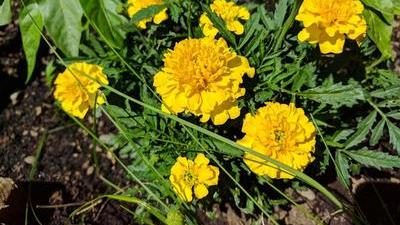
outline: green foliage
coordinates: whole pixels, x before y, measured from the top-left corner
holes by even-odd
[[[86,17],[90,22],[91,24],[101,35],[112,47],[117,48],[121,48],[123,44],[125,37],[125,32],[121,28],[122,24],[126,23],[126,19],[118,14],[117,10],[118,4],[118,0],[94,0],[92,1],[80,0],[80,2]]]
[[[79,47],[81,36],[82,29],[81,20],[83,12],[78,0],[37,0],[40,8],[46,29],[50,36],[57,46],[57,47],[61,49],[65,55],[70,56],[78,56],[79,52]]]
[[[38,6],[36,3],[33,3],[24,8],[20,14],[19,23],[25,55],[27,62],[28,66],[27,77],[26,81],[28,82],[31,78],[34,69],[36,65],[36,56],[40,45],[41,37],[41,32],[44,26],[43,21],[42,15]]]
[[[366,166],[374,167],[378,169],[387,168],[391,169],[392,168],[400,168],[400,157],[396,156],[393,156],[383,152],[367,150],[360,150],[356,151],[342,151],[352,159]]]
[[[364,12],[364,15],[368,25],[368,36],[374,41],[381,52],[383,58],[392,58],[392,53],[391,40],[393,27],[394,15],[399,13],[398,8],[396,9],[394,4],[397,0],[362,0],[368,6]]]
[[[11,2],[11,0],[2,0],[2,2],[0,4],[0,26],[6,25],[10,23],[12,19]]]

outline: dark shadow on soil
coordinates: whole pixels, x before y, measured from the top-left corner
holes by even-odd
[[[8,207],[0,211],[0,223],[4,223],[8,225],[18,225],[25,224],[25,213],[28,206],[27,223],[33,225],[40,224],[36,221],[41,221],[41,224],[45,225],[49,224],[52,218],[55,209],[43,208],[38,208],[35,206],[42,205],[49,205],[52,197],[53,196],[58,193],[65,193],[64,187],[61,183],[45,182],[22,182],[17,184],[17,188],[12,191],[10,196],[6,204]],[[66,196],[59,196],[66,199]],[[34,210],[35,216],[33,214],[32,209]],[[30,205],[26,204],[30,201]]]
[[[375,225],[396,225],[400,224],[400,184],[390,183],[367,182],[363,184],[356,190],[355,199],[358,204],[366,217],[369,223]]]

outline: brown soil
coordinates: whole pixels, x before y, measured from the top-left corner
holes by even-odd
[[[27,199],[31,198],[32,206],[42,224],[131,224],[131,219],[116,202],[105,202],[98,205],[92,210],[74,218],[68,218],[73,209],[77,207],[62,207],[63,204],[75,203],[79,205],[96,197],[101,194],[111,193],[115,191],[101,181],[95,173],[92,161],[92,140],[66,118],[64,114],[53,105],[53,99],[43,75],[36,73],[34,81],[27,86],[24,85],[25,63],[23,56],[21,42],[17,24],[14,23],[8,26],[0,28],[0,168],[0,177],[11,177],[17,184],[18,188],[13,191],[7,203],[9,207],[0,211],[0,224],[15,225],[24,224],[25,212]],[[127,185],[125,175],[122,170],[115,166],[106,154],[99,152],[99,167],[107,179],[122,187]],[[44,144],[39,162],[38,169],[33,178],[34,182],[28,184],[28,179],[32,166],[32,162],[41,137],[45,131],[49,132]],[[43,46],[37,71],[43,71],[45,62],[48,57],[48,50]],[[110,126],[101,121],[98,124],[100,134],[104,132],[110,132]],[[62,205],[54,209],[38,209],[36,205]],[[37,224],[31,212],[29,218],[29,224]]]

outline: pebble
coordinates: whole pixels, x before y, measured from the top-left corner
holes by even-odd
[[[24,162],[30,165],[34,165],[33,164],[35,160],[35,157],[33,156],[28,156],[24,158]]]
[[[309,200],[310,201],[314,200],[316,196],[315,197],[315,193],[310,189],[306,189],[308,190],[298,190],[297,192],[303,197]]]

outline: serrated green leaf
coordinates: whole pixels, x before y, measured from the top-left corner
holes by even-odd
[[[91,24],[110,45],[115,48],[122,48],[126,33],[121,29],[123,24],[126,23],[126,19],[117,13],[118,1],[114,0],[93,0],[89,1],[85,0],[80,0],[81,5],[86,16],[91,23]]]
[[[388,112],[387,116],[392,118],[396,120],[400,120],[400,111],[394,111],[389,113]]]
[[[385,168],[400,168],[400,157],[396,156],[390,155],[387,153],[377,151],[365,150],[360,150],[356,151],[342,151],[345,153],[351,158],[365,166],[367,166],[374,167],[378,169]]]
[[[338,107],[345,105],[349,107],[355,104],[360,100],[365,100],[363,92],[361,87],[357,85],[352,84],[346,85],[341,84],[343,83],[336,83],[336,84],[320,86],[307,90],[298,94],[302,96],[321,103],[332,105]]]
[[[387,121],[388,131],[389,129],[390,142],[397,151],[399,155],[400,153],[400,128],[396,126],[396,125],[389,121]]]
[[[58,48],[60,48],[65,55],[70,57],[73,56],[78,56],[79,52],[79,48],[81,37],[82,28],[81,23],[81,19],[83,14],[82,9],[78,1],[79,0],[37,0],[43,17],[45,26],[47,31],[52,39],[55,43]]]
[[[0,26],[2,26],[6,25],[10,23],[12,19],[11,2],[11,0],[3,0],[2,4],[0,6]]]
[[[250,19],[246,22],[245,27],[245,34],[243,38],[240,41],[238,48],[239,49],[243,48],[246,44],[252,37],[256,30],[260,25],[259,24],[261,17],[261,10],[258,10],[257,13],[253,14]]]
[[[342,154],[341,151],[337,151],[335,157],[337,166],[335,167],[339,180],[345,187],[349,187],[350,185],[349,163],[345,155]]]
[[[370,145],[372,146],[377,144],[382,137],[383,136],[383,132],[385,125],[385,121],[383,118],[376,126],[372,131],[371,137],[370,140]]]
[[[393,86],[391,87],[385,88],[374,91],[369,94],[373,97],[384,99],[395,97],[396,97],[400,96],[400,86]]]
[[[28,68],[27,73],[26,84],[30,80],[36,64],[36,58],[38,50],[40,45],[41,37],[41,32],[44,26],[42,17],[39,6],[35,2],[23,8],[19,16],[19,24],[22,40],[25,57],[27,61]]]
[[[359,123],[357,131],[352,135],[349,138],[345,143],[344,145],[346,150],[362,142],[366,137],[369,131],[374,123],[376,119],[377,113],[376,111],[373,111],[365,118]]]
[[[368,30],[367,34],[375,43],[381,52],[383,57],[388,59],[392,57],[392,49],[391,42],[392,32],[392,28],[394,17],[394,15],[374,10],[368,8],[364,10],[364,16],[367,22],[368,26]]]
[[[288,10],[288,0],[280,0],[276,6],[276,9],[274,15],[274,20],[277,27],[281,27],[283,24],[285,17],[286,14]]]

